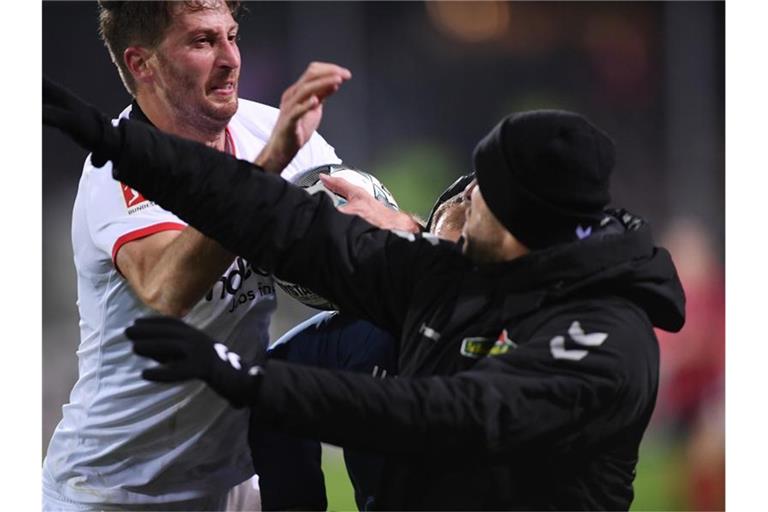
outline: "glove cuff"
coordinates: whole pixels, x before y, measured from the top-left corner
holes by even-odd
[[[263,372],[263,367],[256,365],[246,365],[240,370],[234,370],[226,372],[214,372],[209,383],[212,388],[221,396],[227,400],[235,408],[242,408],[256,402]]]

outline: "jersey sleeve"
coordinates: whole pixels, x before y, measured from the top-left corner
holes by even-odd
[[[448,445],[452,455],[493,459],[513,457],[520,450],[534,450],[538,447],[563,451],[588,446],[621,434],[628,427],[644,428],[655,399],[657,363],[654,338],[636,335],[639,324],[631,321],[625,326],[599,315],[582,314],[575,317],[558,319],[541,327],[525,342],[503,354],[487,356],[471,369],[454,375],[417,378],[374,379],[366,375],[338,372],[271,361],[266,365],[258,385],[254,386],[253,408],[263,425],[299,436],[306,436],[342,446],[393,454],[422,454],[439,457]]]
[[[177,217],[146,198],[136,190],[113,179],[109,162],[102,168],[95,168],[90,164],[90,156],[86,161],[83,171],[86,175],[86,207],[88,228],[92,241],[97,248],[110,256],[114,264],[118,251],[127,243],[159,232],[171,230],[183,230],[187,225]]]

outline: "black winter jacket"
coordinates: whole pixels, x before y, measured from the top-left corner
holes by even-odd
[[[377,509],[628,509],[633,497],[632,485],[640,441],[653,409],[657,391],[659,356],[653,326],[676,332],[683,325],[684,295],[668,252],[654,246],[648,229],[641,220],[623,211],[611,212],[620,232],[533,253],[506,263],[477,266],[461,254],[458,246],[435,238],[378,230],[359,218],[338,213],[324,194],[312,196],[250,165],[197,144],[123,124],[124,144],[114,176],[259,267],[315,290],[347,311],[382,326],[400,338],[399,378],[390,379],[270,362],[254,381],[252,400],[266,428],[386,455],[386,471],[377,492]]]

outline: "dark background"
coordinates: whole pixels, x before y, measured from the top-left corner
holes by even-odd
[[[689,295],[703,289],[692,313],[710,317],[719,315],[716,303],[722,300],[724,241],[724,3],[720,2],[573,2],[511,3],[480,2],[245,2],[249,11],[241,21],[241,96],[277,106],[282,90],[296,79],[311,60],[333,61],[351,69],[354,77],[327,105],[320,131],[345,162],[376,174],[406,209],[426,216],[436,195],[456,176],[471,170],[471,152],[476,142],[509,111],[536,108],[563,108],[584,113],[614,138],[618,152],[613,182],[613,203],[647,217],[659,237],[668,242],[678,266],[698,270],[687,287]],[[75,380],[78,337],[75,281],[70,238],[71,210],[85,153],[57,132],[43,131],[43,452]],[[722,392],[717,360],[723,361],[722,336],[705,342],[684,332],[676,339],[662,338],[663,357],[668,344],[676,343],[663,360],[662,386],[691,389],[688,402],[661,390],[659,411],[644,446],[638,480],[638,502],[644,508],[694,508],[702,506],[689,496],[690,480],[700,479],[688,454],[702,416]],[[115,116],[131,101],[97,33],[96,2],[43,2],[43,72]],[[311,312],[285,298],[273,325],[274,338]],[[678,352],[707,352],[706,362],[679,362]],[[709,278],[704,287],[698,285],[702,273]],[[717,492],[718,476],[714,482],[707,492]]]

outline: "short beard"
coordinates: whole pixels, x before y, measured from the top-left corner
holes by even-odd
[[[175,96],[171,96],[168,100],[185,123],[193,126],[200,131],[215,134],[222,132],[228,124],[237,111],[238,106],[238,102],[234,101],[225,105],[214,107],[209,105],[189,104],[183,97]],[[237,94],[233,97],[237,98]]]
[[[480,243],[464,235],[463,240],[462,252],[472,261],[477,264],[493,263],[499,261],[497,248],[495,244],[488,244]]]
[[[183,94],[169,94],[166,99],[184,123],[201,132],[216,135],[223,131],[237,111],[238,107],[238,84],[235,82],[235,92],[233,96],[234,100],[224,105],[216,106],[205,104],[190,103],[188,98]],[[178,71],[173,63],[160,53],[158,57],[160,64],[166,68],[174,78],[175,84],[180,90],[193,90],[196,84],[183,73]]]

